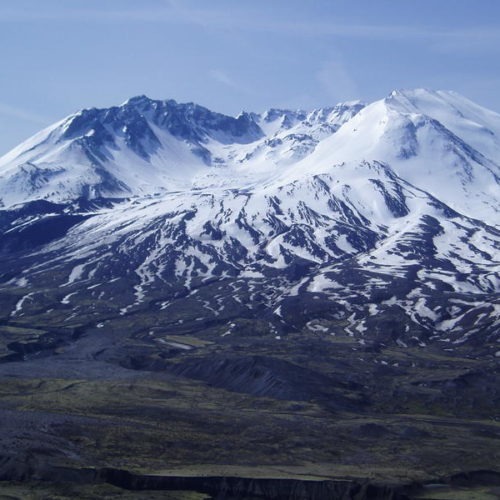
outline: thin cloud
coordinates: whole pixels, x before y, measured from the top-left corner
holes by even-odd
[[[46,125],[51,122],[49,119],[40,115],[27,111],[26,110],[8,105],[9,104],[0,103],[0,115],[25,121],[39,125]]]
[[[84,9],[64,8],[56,10],[38,9],[12,9],[0,8],[0,22],[47,21],[78,19],[79,20],[114,22],[142,22],[195,25],[210,28],[233,30],[237,25],[237,29],[253,32],[265,32],[290,36],[325,37],[382,40],[418,40],[436,47],[444,46],[450,50],[473,46],[478,48],[500,46],[500,31],[495,27],[479,26],[470,28],[444,29],[439,26],[432,26],[335,23],[319,20],[304,22],[293,20],[279,19],[264,15],[260,11],[250,10],[246,7],[233,7],[229,9],[222,9],[214,7],[194,7],[177,0],[166,0],[153,8],[119,8],[107,9],[105,3],[103,9]]]
[[[326,94],[332,101],[334,103],[357,98],[360,94],[358,86],[344,65],[340,60],[331,60],[322,64],[321,68],[316,72],[316,78]]]
[[[219,69],[211,69],[208,73],[209,77],[213,80],[219,83],[232,90],[236,91],[241,94],[251,95],[255,95],[255,91],[233,79],[226,71]]]
[[[441,33],[431,40],[431,47],[437,52],[447,53],[472,54],[479,52],[500,52],[500,30],[494,30],[470,29],[465,29],[457,32],[450,31]]]
[[[164,22],[168,19],[165,9],[155,10],[151,9],[131,10],[116,10],[74,9],[63,9],[55,11],[38,11],[34,10],[28,11],[9,9],[0,9],[0,22],[34,22],[76,20],[99,21],[119,21],[142,22]]]
[[[102,9],[88,8],[61,8],[56,10],[40,9],[30,9],[0,8],[0,22],[34,22],[76,20],[118,22],[138,22],[188,24],[205,25],[218,24],[217,19],[222,25],[231,20],[223,11],[219,11],[187,8],[181,3],[173,1],[167,1],[154,8],[107,8],[105,3]]]
[[[235,89],[240,90],[240,88],[238,84],[223,71],[218,69],[214,69],[210,70],[209,75],[212,79],[228,87]]]

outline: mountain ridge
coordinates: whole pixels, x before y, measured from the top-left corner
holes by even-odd
[[[203,186],[210,179],[226,184],[226,179],[215,179],[218,172],[203,167],[227,167],[220,177],[235,177],[238,184],[252,170],[261,173],[256,180],[263,183],[279,169],[281,174],[297,164],[296,170],[315,168],[309,164],[325,162],[315,150],[324,151],[328,162],[374,160],[389,164],[404,178],[429,192],[431,182],[442,187],[443,182],[435,182],[436,171],[425,170],[421,163],[439,154],[441,163],[448,165],[441,175],[455,183],[450,189],[467,195],[467,183],[475,183],[474,190],[483,192],[482,206],[470,205],[467,216],[482,208],[481,216],[494,220],[497,214],[494,206],[498,190],[500,168],[491,157],[497,158],[500,150],[497,135],[500,131],[500,117],[450,93],[436,93],[420,90],[393,92],[389,97],[366,106],[355,102],[309,112],[272,109],[261,114],[243,113],[235,118],[212,112],[193,103],[179,104],[172,100],[159,101],[140,96],[128,100],[121,106],[98,110],[94,108],[79,112],[46,129],[45,136],[36,135],[21,146],[0,158],[0,197],[4,206],[34,199],[46,199],[58,202],[79,197],[122,196],[145,195],[165,190]],[[472,126],[475,147],[468,145],[456,133],[465,134],[450,116],[456,112],[462,115],[465,109],[488,124],[498,127],[497,133],[464,117],[468,134]],[[420,106],[439,115],[444,124],[426,114],[414,112]],[[443,201],[459,206],[449,193]],[[446,104],[452,111],[447,114],[442,111]],[[444,197],[439,191],[434,193],[439,199]],[[449,149],[449,144],[455,144],[454,150]],[[408,102],[414,109],[408,112]],[[433,98],[438,104],[429,105]]]

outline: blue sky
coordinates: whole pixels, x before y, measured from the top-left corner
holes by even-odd
[[[182,102],[193,101],[223,113],[236,114],[241,110],[260,111],[270,107],[314,108],[354,99],[369,101],[384,97],[393,89],[419,87],[454,90],[485,106],[500,112],[500,1],[494,0],[127,0],[1,0],[0,8],[0,155],[38,130],[83,107],[105,107],[118,104],[135,95],[144,94],[157,99],[173,98]]]

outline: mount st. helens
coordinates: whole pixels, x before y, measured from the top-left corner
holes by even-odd
[[[194,105],[136,97],[116,108],[83,110],[42,131],[0,159],[0,212],[3,308],[5,319],[19,320],[28,314],[45,320],[59,310],[69,322],[102,323],[138,310],[157,311],[159,316],[171,317],[180,300],[194,313],[171,328],[185,330],[208,321],[222,336],[239,333],[233,315],[257,319],[272,338],[305,328],[325,335],[348,334],[363,344],[382,336],[402,345],[447,342],[452,347],[478,335],[482,344],[498,336],[500,309],[498,301],[500,116],[452,92],[416,90],[394,92],[387,98],[369,105],[353,102],[311,112],[272,109],[262,114],[243,113],[234,119]],[[197,292],[205,286],[218,287],[220,293],[203,297]]]
[[[195,105],[136,97],[115,108],[83,110],[44,130],[0,158],[0,450],[0,478],[90,481],[138,478],[133,487],[161,484],[153,477],[174,476],[217,476],[223,499],[224,476],[309,479],[348,479],[358,498],[375,498],[376,491],[397,492],[392,486],[452,477],[475,477],[498,481],[500,314],[499,286],[500,238],[500,116],[448,91],[400,90],[370,105],[352,102],[310,112],[275,109],[229,117]],[[269,496],[258,479],[238,482],[239,498],[256,497],[291,498],[285,482]],[[305,492],[322,490],[320,484],[296,489],[294,498],[314,498]]]

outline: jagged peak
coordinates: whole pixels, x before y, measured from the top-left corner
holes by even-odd
[[[308,120],[321,120],[328,121],[332,119],[338,119],[341,115],[348,114],[352,117],[365,107],[367,107],[365,103],[359,100],[351,101],[342,102],[330,107],[323,107],[312,110],[308,115]]]
[[[128,99],[120,105],[123,106],[136,105],[149,104],[155,101],[151,99],[147,96],[143,94],[135,96],[134,96]]]
[[[301,109],[291,110],[292,109],[274,108],[270,108],[261,114],[262,119],[266,122],[272,122],[278,119],[288,119],[286,120],[295,119],[303,119],[307,116],[307,112]]]

